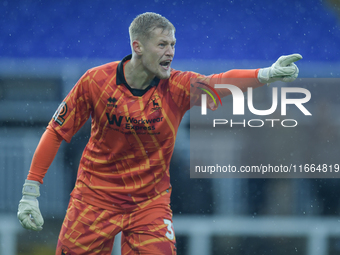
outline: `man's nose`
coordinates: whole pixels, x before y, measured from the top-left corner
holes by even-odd
[[[175,49],[173,48],[175,47],[169,46],[166,52],[166,55],[170,56],[174,56]]]

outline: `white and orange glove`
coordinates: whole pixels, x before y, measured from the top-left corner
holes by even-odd
[[[23,196],[19,203],[18,211],[17,216],[21,224],[24,228],[33,230],[38,231],[42,230],[42,225],[45,224],[39,208],[39,203],[37,199],[40,195],[40,183],[36,181],[29,180],[25,180],[25,185],[24,183],[22,192]]]
[[[262,83],[271,83],[276,81],[291,82],[295,80],[298,76],[299,70],[297,66],[293,63],[303,58],[300,54],[290,54],[292,55],[282,56],[270,67],[260,69],[258,73],[258,80]]]

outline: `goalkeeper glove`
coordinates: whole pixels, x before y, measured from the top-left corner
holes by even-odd
[[[300,54],[290,54],[292,55],[282,56],[270,67],[260,69],[258,73],[258,80],[262,83],[271,83],[279,80],[285,82],[291,82],[293,81],[297,78],[299,71],[298,67],[293,63],[303,58]]]
[[[17,216],[21,224],[24,228],[38,231],[42,230],[42,226],[44,222],[43,218],[39,209],[39,203],[37,199],[40,195],[39,187],[40,183],[36,181],[29,180],[25,180],[25,185],[24,183],[22,192],[23,196],[19,203],[18,211]]]

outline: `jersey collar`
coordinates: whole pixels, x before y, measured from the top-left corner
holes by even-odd
[[[122,60],[118,65],[117,69],[116,82],[117,85],[124,84],[130,91],[133,95],[140,96],[144,95],[149,89],[159,84],[160,80],[158,77],[155,77],[151,82],[149,86],[145,89],[144,90],[131,88],[127,83],[125,78],[124,73],[123,66],[124,68],[124,63],[132,58],[132,54],[130,54],[122,59]]]

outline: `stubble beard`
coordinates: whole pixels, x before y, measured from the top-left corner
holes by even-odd
[[[160,79],[168,79],[170,77],[171,71],[170,73],[170,69],[169,67],[169,71],[164,72],[160,71],[157,72],[156,77]]]
[[[170,77],[170,73],[166,73],[168,74],[162,74],[156,75],[157,78],[162,79],[168,79]]]

